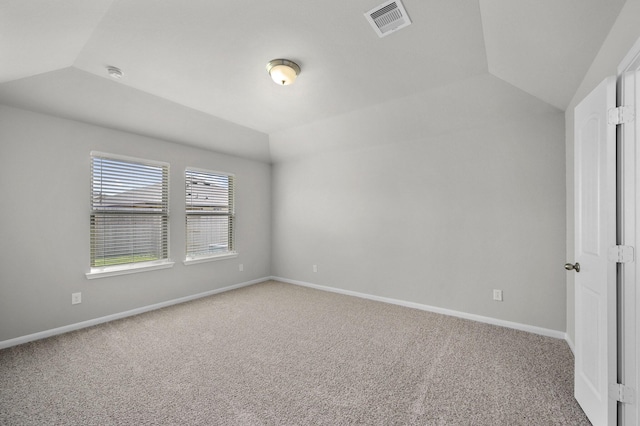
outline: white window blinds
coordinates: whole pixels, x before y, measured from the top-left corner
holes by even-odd
[[[234,252],[234,176],[224,173],[191,169],[187,169],[185,173],[186,193],[186,259],[189,260],[225,254]]]
[[[91,216],[90,221],[91,233],[91,268],[97,268],[151,261],[168,260],[168,222],[169,218],[168,199],[168,186],[169,164],[114,156],[107,154],[91,153]]]

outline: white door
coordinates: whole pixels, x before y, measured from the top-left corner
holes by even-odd
[[[575,108],[575,189],[575,247],[574,260],[580,267],[575,274],[575,306],[576,312],[575,335],[575,397],[594,426],[616,425],[617,404],[609,395],[609,385],[617,382],[616,369],[616,263],[608,260],[608,252],[616,243],[616,127],[607,123],[608,109],[615,107],[616,86],[614,77],[610,77],[603,82]]]

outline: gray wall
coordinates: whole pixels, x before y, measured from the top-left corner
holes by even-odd
[[[566,239],[567,251],[567,260],[573,262],[574,252],[574,177],[573,155],[574,145],[574,109],[580,102],[587,95],[602,81],[607,77],[616,75],[618,66],[640,36],[640,2],[635,0],[628,0],[597,55],[565,113],[566,129],[566,156],[567,160],[566,169],[567,192],[566,197],[567,210],[566,220],[567,235]],[[574,319],[575,311],[574,274],[567,274],[567,337],[573,343],[575,335],[575,326]]]
[[[565,188],[564,113],[491,76],[480,76],[473,81],[427,93],[277,134],[271,136],[272,152],[280,157],[273,170],[273,274],[279,277],[470,313],[564,332],[566,316],[565,259]],[[492,289],[504,290],[504,303],[492,301]],[[311,269],[318,264],[317,274]]]
[[[2,199],[0,216],[0,341],[208,291],[270,276],[271,209],[271,166],[266,163],[229,156],[164,141],[7,107],[0,106],[0,192]],[[176,262],[173,268],[127,275],[89,280],[84,276],[89,269],[89,153],[94,150],[161,161],[170,162],[170,257]],[[238,258],[184,266],[184,170],[186,165],[236,174],[237,242]],[[71,292],[82,292],[82,304],[71,305]],[[244,263],[244,272],[239,272],[238,263]]]

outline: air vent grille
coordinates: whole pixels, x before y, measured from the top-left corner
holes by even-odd
[[[411,24],[411,22],[402,3],[398,0],[391,0],[365,13],[365,16],[375,30],[379,37],[383,37],[401,28],[403,28]]]

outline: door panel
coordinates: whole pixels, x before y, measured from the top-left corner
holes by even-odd
[[[616,151],[615,126],[607,123],[608,109],[615,107],[615,80],[612,76],[604,81],[576,107],[575,112],[575,247],[574,260],[580,264],[580,272],[576,272],[575,281],[576,319],[575,396],[594,426],[616,425],[616,402],[609,397],[609,383],[616,383],[616,264],[608,260],[608,250],[616,244]]]

